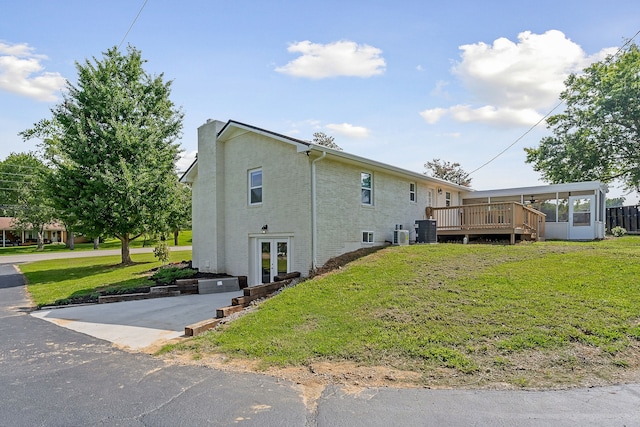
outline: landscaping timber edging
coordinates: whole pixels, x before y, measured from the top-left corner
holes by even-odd
[[[231,306],[223,307],[216,309],[216,317],[219,319],[226,317],[227,317],[232,314],[242,311],[245,308],[241,305],[233,305]]]
[[[212,329],[220,323],[221,319],[217,318],[212,318],[210,319],[206,319],[202,321],[189,325],[185,327],[185,336],[192,337],[201,334],[206,331]]]
[[[248,297],[259,296],[265,296],[291,283],[292,279],[282,281],[269,283],[267,284],[254,286],[243,289],[244,296]]]

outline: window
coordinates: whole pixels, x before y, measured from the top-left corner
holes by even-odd
[[[262,169],[257,169],[249,171],[249,204],[253,205],[262,204]]]
[[[451,207],[451,194],[450,192],[446,192],[445,195],[445,206],[449,207],[450,205]]]
[[[573,214],[572,218],[573,222],[573,226],[591,226],[591,202],[590,198],[587,197],[583,198],[573,199]]]
[[[372,177],[371,173],[361,172],[361,203],[365,205],[373,205],[373,198]]]
[[[362,243],[374,243],[374,233],[371,231],[363,231],[362,234]]]
[[[414,183],[410,183],[409,186],[409,198],[411,202],[416,202],[416,184]]]

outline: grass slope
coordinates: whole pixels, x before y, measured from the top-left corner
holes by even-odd
[[[197,359],[208,353],[222,353],[238,357],[259,359],[263,366],[306,366],[323,361],[349,362],[359,366],[384,366],[421,373],[420,384],[454,386],[458,385],[493,386],[504,383],[522,387],[563,387],[567,385],[591,385],[621,380],[640,371],[638,359],[640,331],[640,238],[627,237],[619,239],[585,243],[551,242],[510,246],[441,244],[388,248],[350,264],[340,271],[303,282],[260,305],[259,309],[221,328],[186,343],[169,347],[164,351],[187,352]]]

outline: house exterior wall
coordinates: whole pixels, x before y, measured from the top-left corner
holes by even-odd
[[[289,271],[298,271],[305,277],[314,266],[312,183],[313,165],[315,160],[317,238],[316,265],[321,266],[332,257],[361,248],[391,242],[396,224],[409,231],[411,241],[415,240],[414,221],[426,218],[425,207],[445,205],[445,193],[450,191],[452,205],[460,200],[455,186],[383,164],[325,149],[245,125],[229,122],[209,121],[198,129],[198,160],[183,177],[183,181],[192,183],[193,225],[193,266],[204,272],[248,276],[250,285],[261,282],[262,262],[259,243],[263,239],[284,239],[288,241]],[[262,170],[262,203],[253,206],[249,200],[249,171]],[[371,173],[373,180],[373,205],[363,205],[361,198],[361,172]],[[373,232],[374,242],[363,242],[362,233]],[[410,198],[410,183],[415,185],[415,201]]]
[[[234,275],[249,275],[252,283],[258,282],[253,275],[255,268],[249,268],[248,262],[252,257],[251,251],[257,251],[256,239],[275,237],[288,237],[290,241],[289,255],[291,262],[290,270],[305,274],[311,269],[311,232],[310,159],[303,153],[296,153],[296,146],[275,140],[259,134],[247,133],[241,136],[222,142],[225,146],[225,188],[224,211],[225,219],[224,226],[226,234],[224,249],[226,254],[225,263],[226,273]],[[262,204],[254,206],[249,204],[249,170],[262,168]],[[261,229],[265,225],[269,226],[265,234]]]
[[[321,265],[334,256],[361,248],[391,242],[393,238],[393,231],[396,225],[402,225],[403,229],[409,230],[411,240],[415,240],[414,220],[425,219],[425,208],[436,192],[435,186],[429,186],[421,182],[417,182],[408,177],[399,177],[380,170],[375,170],[363,165],[352,165],[333,160],[322,160],[317,166],[318,228],[318,264]],[[362,204],[361,195],[361,172],[371,173],[373,178],[373,202],[371,206]],[[361,234],[366,231],[374,233],[374,243],[363,243]],[[416,183],[416,202],[410,200],[410,183]]]
[[[192,230],[193,234],[192,241],[193,252],[192,259],[193,266],[204,272],[224,272],[224,254],[218,242],[224,242],[224,228],[219,226],[219,216],[223,222],[224,217],[218,209],[222,202],[223,193],[217,190],[224,181],[222,161],[218,160],[219,145],[216,141],[216,135],[225,123],[217,121],[210,121],[198,128],[198,168],[192,184]]]

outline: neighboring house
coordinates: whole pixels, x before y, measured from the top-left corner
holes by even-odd
[[[311,270],[322,266],[331,258],[343,253],[392,241],[396,227],[408,230],[411,242],[416,238],[415,221],[429,219],[437,209],[452,211],[457,222],[464,221],[466,217],[458,207],[480,192],[435,178],[234,121],[224,122],[210,120],[198,129],[198,157],[180,179],[192,185],[193,209],[193,266],[201,271],[248,276],[249,285],[271,282],[276,275],[296,271],[306,275]],[[518,204],[518,209],[536,212],[542,219],[544,231],[544,215]]]
[[[0,247],[8,246],[18,244],[37,243],[37,231],[33,230],[17,230],[13,223],[13,218],[9,217],[0,217],[0,224],[1,236]],[[66,232],[64,226],[57,223],[52,223],[45,226],[43,238],[45,243],[54,242],[65,242]]]

